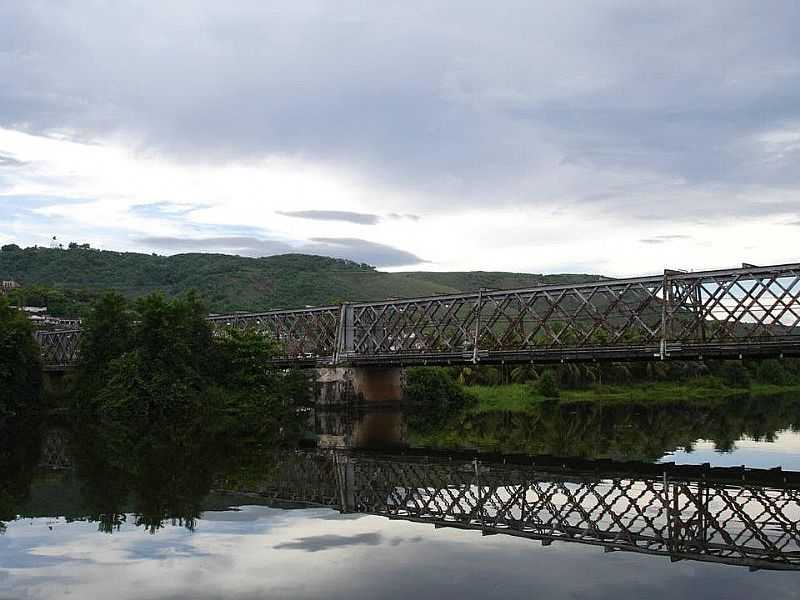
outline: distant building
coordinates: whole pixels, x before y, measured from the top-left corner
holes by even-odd
[[[21,286],[19,283],[13,280],[2,280],[0,283],[0,294],[4,295],[14,289],[20,288]]]
[[[43,316],[47,314],[47,307],[29,306],[23,306],[19,309],[31,315],[38,315]]]

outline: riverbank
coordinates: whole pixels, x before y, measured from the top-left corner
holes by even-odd
[[[652,403],[669,402],[677,400],[700,401],[710,401],[745,395],[766,396],[788,393],[800,393],[800,385],[778,385],[754,383],[749,387],[737,387],[726,385],[712,378],[702,378],[685,382],[657,382],[619,385],[597,385],[584,389],[562,389],[558,399],[562,402],[598,402],[607,403],[636,401]],[[516,412],[525,412],[540,403],[555,400],[542,395],[535,386],[524,384],[510,384],[491,386],[463,386],[464,393],[475,402],[466,411],[472,414],[497,411]]]

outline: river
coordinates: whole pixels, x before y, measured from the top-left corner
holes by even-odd
[[[6,424],[0,449],[0,598],[289,598],[726,598],[800,598],[800,398],[737,398],[705,404],[678,402],[601,405],[553,403],[525,413],[458,414],[434,420],[393,407],[306,411],[301,435],[264,438],[242,430],[230,415],[205,417],[192,424],[170,422],[139,431],[123,423],[109,429],[72,416]]]

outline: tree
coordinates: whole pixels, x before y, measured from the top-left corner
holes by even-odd
[[[106,354],[96,349],[94,356],[80,356],[80,372],[82,380],[85,373],[98,372],[100,385],[93,397],[93,404],[104,411],[118,411],[125,414],[134,413],[150,417],[178,415],[185,411],[199,410],[203,404],[203,393],[211,381],[210,365],[215,355],[210,325],[206,318],[205,308],[193,293],[176,300],[167,300],[160,294],[154,294],[134,302],[132,315],[126,316],[125,302],[115,295],[107,295],[107,303],[101,303],[101,311],[92,318],[92,339],[102,339],[109,335],[98,328],[101,317],[110,329],[115,327],[119,332],[120,342]]]
[[[726,361],[720,366],[719,373],[725,384],[735,387],[742,388],[749,388],[751,385],[750,373],[741,361]]]
[[[0,251],[5,252],[16,252],[21,250],[20,246],[16,245],[18,244],[10,243],[12,244],[7,244],[0,247]]]
[[[110,376],[109,372],[112,362],[118,359],[126,352],[132,349],[134,316],[124,297],[114,292],[107,292],[96,301],[82,325],[79,353],[78,378],[78,386],[85,397],[92,396],[103,386]]]
[[[548,398],[556,398],[560,396],[558,381],[557,377],[554,371],[550,369],[543,371],[539,379],[537,384],[539,393]]]
[[[788,381],[787,373],[781,361],[774,359],[762,360],[758,365],[756,373],[758,381],[765,383],[776,385],[785,385]]]
[[[420,430],[429,430],[443,425],[450,415],[466,406],[468,398],[461,388],[446,369],[433,367],[419,367],[408,369],[406,375],[405,396],[409,404],[409,420]]]
[[[21,311],[12,308],[6,299],[0,297],[0,417],[16,414],[24,409],[34,407],[40,396],[42,377],[40,351],[34,337],[33,326]]]
[[[78,378],[83,406],[95,409],[111,418],[117,415],[138,415],[153,423],[164,419],[182,422],[190,415],[221,409],[247,416],[253,430],[262,433],[281,431],[284,436],[294,427],[295,406],[307,403],[311,387],[308,377],[293,370],[279,369],[272,365],[272,360],[281,350],[278,343],[262,331],[251,329],[243,331],[227,329],[212,331],[206,308],[196,294],[190,293],[182,298],[170,300],[159,294],[150,295],[130,304],[117,294],[107,293],[99,300],[86,320],[79,358]]]

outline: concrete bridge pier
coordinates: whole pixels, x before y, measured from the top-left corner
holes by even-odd
[[[407,446],[407,426],[401,405],[404,383],[404,371],[399,368],[326,368],[317,370],[317,387],[314,429],[318,432],[320,447],[358,449],[397,449]]]
[[[372,404],[383,404],[387,405],[398,404],[402,401],[404,382],[404,369],[396,367],[334,367],[317,369],[317,387],[316,400],[319,405],[339,405],[355,403]]]

